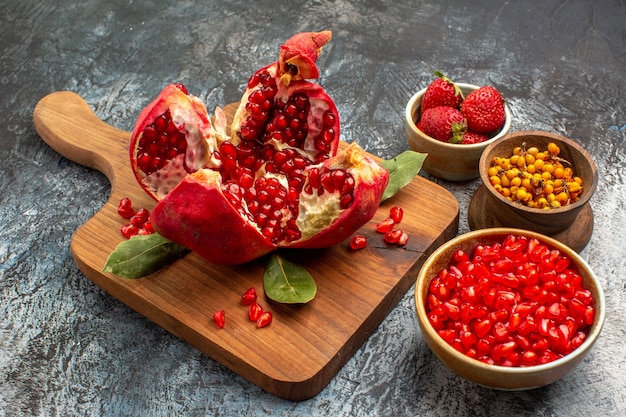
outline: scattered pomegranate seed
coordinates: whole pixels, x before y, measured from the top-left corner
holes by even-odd
[[[405,246],[408,242],[409,237],[407,233],[403,231],[401,235],[396,243],[399,246]]]
[[[218,328],[223,328],[225,324],[225,311],[223,310],[219,310],[213,313],[213,320]]]
[[[400,223],[403,217],[403,210],[402,208],[397,206],[393,206],[390,210],[390,218],[392,218],[396,224]]]
[[[255,289],[256,288],[252,287],[246,291],[242,296],[242,300],[241,301],[242,305],[247,306],[252,305],[250,304],[256,303],[257,298],[257,294]]]
[[[255,302],[251,304],[250,303],[248,315],[250,320],[253,321],[257,321],[261,316],[264,312],[263,308],[257,303]]]
[[[273,316],[271,312],[267,311],[264,311],[257,320],[256,323],[257,328],[260,328],[265,327],[271,323],[273,319]]]
[[[121,199],[118,205],[117,211],[120,216],[128,219],[132,217],[135,213],[135,211],[132,207],[132,201],[128,198],[126,197]]]
[[[395,223],[396,222],[390,217],[385,219],[376,225],[376,228],[377,232],[381,233],[385,233],[389,231],[394,227]]]
[[[361,235],[356,235],[354,236],[353,236],[350,242],[350,246],[352,250],[357,250],[365,248],[367,245],[367,239],[365,236]]]
[[[139,234],[139,228],[131,224],[126,224],[121,227],[121,233],[125,238],[129,239],[134,236]]]
[[[529,366],[551,362],[569,353],[582,344],[595,318],[592,293],[582,286],[582,278],[578,272],[570,268],[570,259],[556,250],[552,250],[537,240],[524,237],[510,235],[500,243],[476,246],[470,254],[460,251],[453,253],[450,266],[441,270],[430,282],[427,297],[427,315],[432,326],[444,340],[459,351],[482,362],[503,366]]]
[[[403,232],[399,229],[394,229],[387,231],[384,235],[384,241],[389,244],[396,244],[400,238]]]

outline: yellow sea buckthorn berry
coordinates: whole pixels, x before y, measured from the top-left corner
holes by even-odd
[[[515,167],[510,169],[505,172],[506,177],[510,180],[516,177],[519,173],[520,172],[518,168]]]
[[[526,152],[528,154],[535,156],[539,153],[539,149],[535,146],[528,148]]]
[[[522,178],[521,186],[527,189],[528,190],[530,190],[532,187],[530,178],[524,178],[523,180]]]
[[[550,206],[553,208],[560,208],[561,206],[561,205],[558,200],[554,200],[550,202]]]
[[[515,155],[522,155],[523,152],[522,147],[518,146],[514,148],[512,154]]]
[[[554,142],[550,142],[547,147],[548,152],[549,152],[553,155],[559,155],[560,151],[560,150],[559,146],[555,143]]]
[[[490,182],[493,186],[500,185],[501,185],[500,177],[496,176],[498,175],[492,175],[494,176],[490,176]]]
[[[517,186],[519,187],[522,183],[522,179],[518,176],[515,177],[510,180],[511,187],[512,186]]]
[[[577,177],[577,176],[573,178],[573,181],[582,185],[583,183],[583,181],[581,177]]]
[[[542,169],[543,172],[547,172],[551,174],[553,173],[555,168],[553,164],[551,163],[545,163]]]
[[[532,195],[522,188],[521,188],[516,191],[516,195],[517,199],[523,202],[527,202],[531,200],[532,199]]]
[[[517,154],[513,154],[509,159],[510,163],[514,166],[516,166],[518,162],[519,159],[521,159],[521,156]]]
[[[504,187],[509,187],[510,185],[510,180],[506,175],[502,175],[500,176],[501,184]]]
[[[578,193],[582,190],[582,186],[576,182],[569,182],[568,184],[567,182],[567,187],[570,193]]]
[[[530,173],[531,174],[535,174],[537,170],[536,169],[534,164],[528,164],[526,168],[526,172]]]
[[[536,205],[536,207],[539,208],[544,208],[548,206],[548,202],[546,198],[545,197],[541,197],[537,200]]]
[[[543,188],[545,194],[552,194],[554,191],[554,186],[552,181],[550,180],[546,181],[545,182]]]
[[[509,188],[502,188],[501,193],[504,197],[508,197],[507,198],[511,196],[511,192]]]
[[[553,176],[556,178],[560,179],[564,178],[564,169],[562,166],[558,166],[554,169]]]
[[[501,185],[500,184],[497,184],[493,185],[494,188],[497,192],[502,193],[503,189]]]
[[[546,171],[542,171],[541,177],[545,180],[550,180],[552,179],[552,175],[551,173]]]
[[[536,158],[531,154],[526,154],[525,157],[525,161],[527,165],[532,164],[535,162]]]
[[[557,201],[562,205],[566,205],[569,199],[569,198],[568,194],[564,191],[562,191],[556,195],[556,201]]]
[[[553,193],[547,193],[546,197],[547,201],[551,204],[555,201],[556,201],[556,195]]]
[[[490,177],[497,176],[499,171],[497,167],[493,167],[493,166],[488,169],[488,176]]]
[[[564,178],[568,179],[572,179],[573,175],[573,169],[570,167],[565,167],[564,170]]]
[[[520,169],[524,169],[526,165],[526,163],[525,158],[520,157],[516,162],[513,166],[517,166]]]
[[[544,164],[544,160],[539,158],[536,158],[535,163],[533,164],[536,170],[538,171],[542,171]]]

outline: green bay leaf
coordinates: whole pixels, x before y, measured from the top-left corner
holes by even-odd
[[[410,183],[420,171],[427,154],[408,150],[398,155],[392,159],[382,161],[381,164],[389,173],[389,182],[381,199],[381,202],[393,196],[402,188]]]
[[[310,301],[315,297],[317,290],[316,284],[312,277],[304,267],[300,265],[287,260],[273,252],[270,257],[266,265],[263,278],[264,290],[267,296],[274,301],[287,304],[306,303]]]
[[[105,273],[112,273],[118,276],[126,278],[140,278],[150,274],[168,265],[183,256],[188,251],[185,247],[165,238],[157,233],[146,235],[137,235],[128,240],[121,242],[108,257],[102,272]]]

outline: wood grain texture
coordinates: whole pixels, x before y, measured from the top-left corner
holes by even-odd
[[[274,303],[261,296],[260,303],[276,316],[269,328],[257,329],[247,318],[247,309],[240,305],[240,295],[251,286],[262,290],[262,277],[265,259],[238,266],[227,267],[208,264],[193,253],[150,276],[135,281],[101,273],[107,257],[122,239],[119,230],[123,223],[116,211],[118,200],[129,196],[136,207],[153,208],[155,203],[140,188],[131,173],[127,149],[130,133],[112,127],[100,120],[80,96],[71,92],[57,92],[45,96],[36,106],[33,117],[36,130],[48,145],[71,160],[104,173],[112,184],[111,195],[102,209],[75,232],[71,244],[72,256],[82,272],[97,285],[139,313],[269,392],[286,399],[300,400],[312,397],[324,388],[403,296],[413,283],[419,268],[429,254],[441,244],[457,234],[459,207],[454,196],[443,188],[419,176],[394,197],[382,204],[377,214],[360,232],[366,235],[370,243],[366,249],[356,252],[349,251],[347,242],[325,250],[282,251],[283,255],[305,266],[317,283],[318,293],[313,301],[305,305],[286,305]],[[406,212],[401,227],[411,236],[405,248],[387,247],[373,225],[387,216],[390,205],[401,205]],[[226,309],[226,327],[218,330],[210,318],[216,309]],[[233,106],[224,109],[232,115]]]

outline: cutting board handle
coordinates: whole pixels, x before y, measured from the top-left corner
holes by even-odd
[[[46,143],[61,155],[77,163],[97,170],[107,176],[113,186],[117,177],[123,176],[123,170],[130,169],[129,160],[121,164],[119,156],[128,154],[128,146],[130,138],[130,133],[113,127],[101,120],[95,113],[86,101],[78,94],[68,91],[58,91],[41,98],[34,109],[33,118],[35,129]]]

